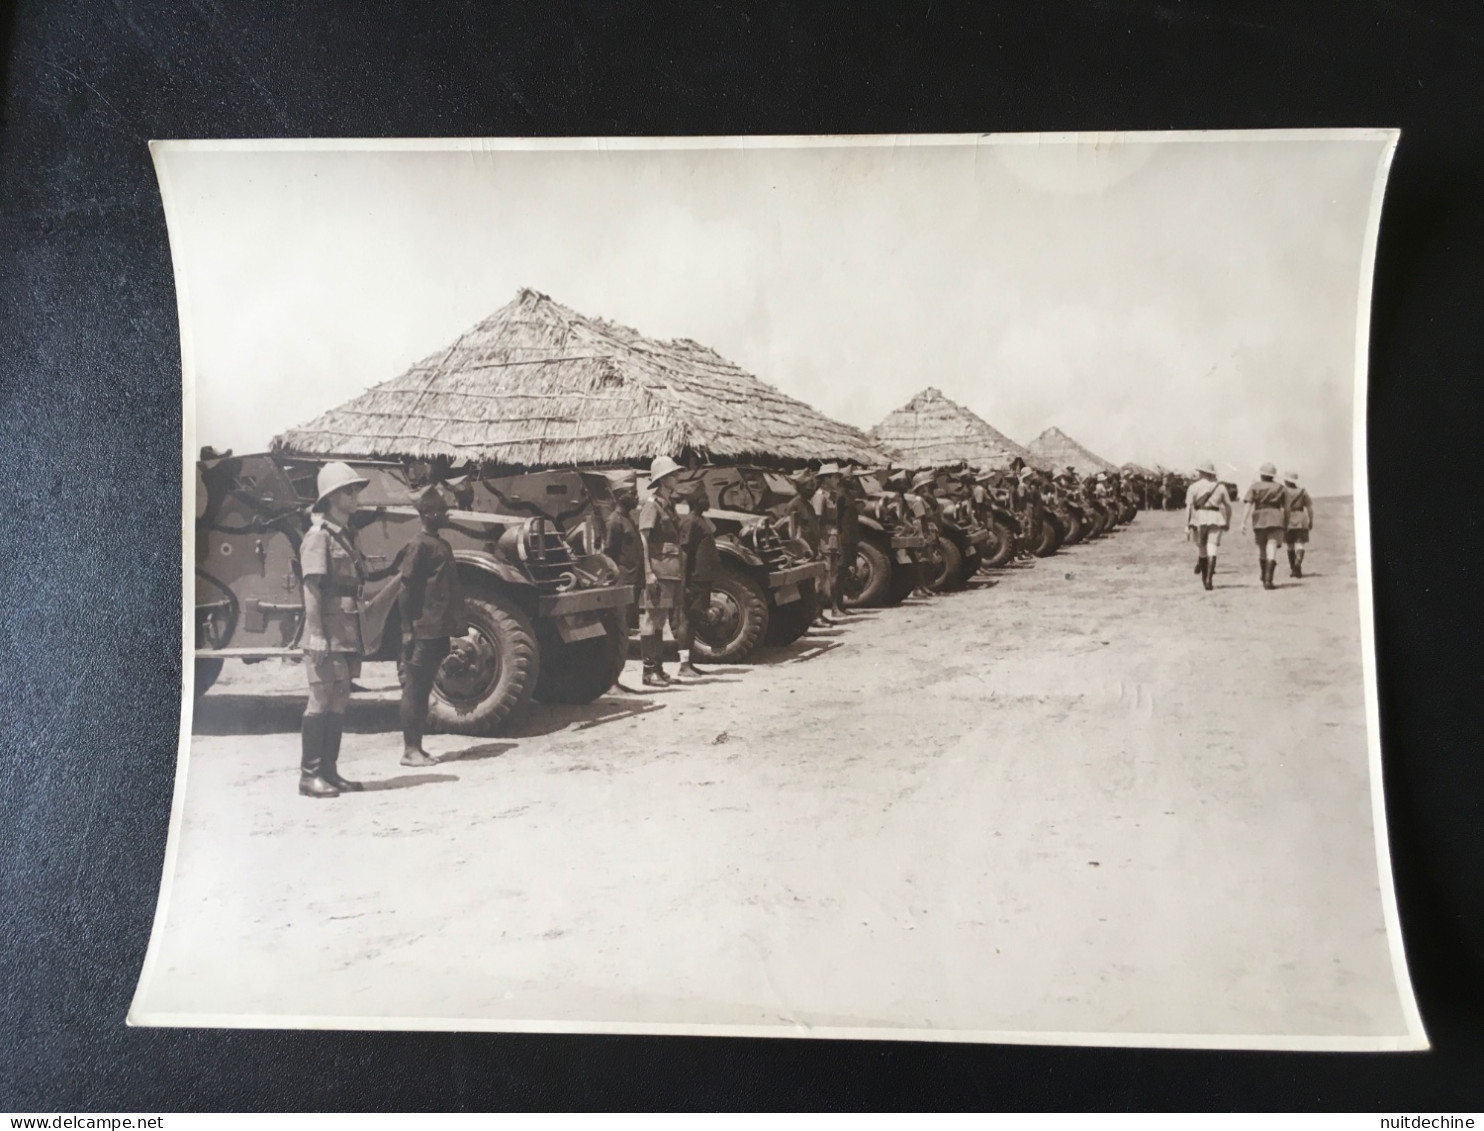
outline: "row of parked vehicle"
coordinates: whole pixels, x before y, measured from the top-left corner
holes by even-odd
[[[435,475],[458,500],[443,535],[453,547],[466,596],[469,628],[439,672],[429,712],[434,725],[457,733],[492,734],[509,727],[535,702],[581,704],[611,690],[627,659],[636,598],[601,545],[604,520],[616,503],[611,476],[600,470],[561,469],[512,474],[471,469],[459,476],[419,463],[349,461],[367,481],[353,524],[369,573],[390,572],[385,581],[365,583],[361,631],[367,660],[394,660],[400,641],[396,571],[386,571],[420,526],[410,491]],[[919,587],[939,592],[963,587],[975,573],[1003,568],[1019,557],[1043,556],[1134,518],[1132,490],[1025,470],[986,476],[944,467],[906,479],[899,469],[862,470],[846,479],[858,513],[860,543],[844,587],[847,605],[897,605]],[[298,554],[322,461],[275,454],[205,455],[197,467],[195,690],[199,697],[211,687],[227,660],[297,659],[304,616]],[[723,568],[713,587],[710,615],[696,630],[696,655],[712,662],[743,662],[761,648],[788,645],[804,634],[819,613],[825,562],[796,523],[800,499],[795,480],[781,471],[757,467],[703,466],[689,472],[706,490]]]

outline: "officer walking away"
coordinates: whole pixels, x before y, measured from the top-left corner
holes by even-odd
[[[1230,525],[1230,497],[1224,485],[1218,481],[1214,462],[1208,461],[1197,466],[1198,477],[1187,493],[1187,536],[1196,544],[1198,556],[1195,571],[1199,575],[1206,590],[1213,590],[1217,555],[1222,534]]]
[[[330,462],[320,469],[310,528],[302,540],[300,555],[305,620],[301,640],[309,695],[301,727],[302,754],[299,794],[315,798],[331,798],[363,788],[359,783],[348,781],[338,774],[338,760],[352,679],[360,674],[363,651],[359,619],[359,597],[367,571],[350,524],[361,490],[369,483],[344,462]]]
[[[641,603],[641,651],[644,666],[643,681],[644,686],[663,687],[673,682],[663,669],[663,630],[668,621],[678,639],[682,631],[683,612],[681,608],[683,570],[678,523],[672,500],[681,466],[672,458],[661,456],[652,461],[650,472],[650,495],[641,508],[638,525],[643,543],[644,587]]]
[[[1276,482],[1276,469],[1272,463],[1264,463],[1259,469],[1259,479],[1250,486],[1244,499],[1246,506],[1242,526],[1244,534],[1251,525],[1258,548],[1263,589],[1271,590],[1276,588],[1274,580],[1279,549],[1285,541],[1286,511],[1284,488]]]
[[[1299,485],[1299,476],[1294,472],[1287,472],[1284,477],[1284,490],[1287,513],[1287,523],[1285,535],[1291,577],[1302,578],[1303,562],[1313,523],[1313,505],[1307,489]]]
[[[685,499],[688,511],[677,518],[684,573],[681,608],[683,613],[677,634],[680,662],[678,673],[682,677],[699,678],[707,674],[694,666],[693,653],[696,628],[705,622],[710,610],[712,586],[720,572],[721,564],[716,541],[716,526],[704,515],[709,503],[705,484],[697,482]]]
[[[433,483],[414,494],[422,528],[403,553],[400,569],[402,588],[398,596],[402,639],[399,669],[402,687],[400,711],[404,750],[400,764],[411,767],[424,767],[436,764],[422,746],[429,700],[438,670],[449,653],[452,639],[467,633],[462,592],[451,545],[438,533],[447,524],[448,504],[439,487]]]

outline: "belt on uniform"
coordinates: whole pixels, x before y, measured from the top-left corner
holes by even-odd
[[[349,597],[360,598],[362,587],[359,583],[353,584],[331,580],[326,580],[324,588],[325,594],[330,597]]]

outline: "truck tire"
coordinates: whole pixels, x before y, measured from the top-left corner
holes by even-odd
[[[813,583],[802,586],[799,600],[783,605],[770,606],[768,625],[764,639],[767,646],[784,647],[803,637],[823,607],[823,600]]]
[[[893,561],[889,587],[882,604],[893,607],[900,605],[909,597],[917,586],[920,573],[925,567],[917,561],[902,563]]]
[[[891,555],[873,540],[863,538],[858,547],[856,561],[848,576],[844,605],[848,607],[875,607],[886,604],[891,587],[893,574],[898,568]]]
[[[989,524],[992,534],[991,539],[982,544],[980,570],[999,569],[1015,558],[1016,544],[1014,536],[1008,527],[998,520],[994,520]]]
[[[693,627],[694,635],[693,648],[697,659],[714,663],[738,662],[750,656],[762,643],[768,627],[769,611],[766,593],[757,581],[728,562],[724,562],[721,573],[711,584],[711,604],[707,620]]]
[[[470,629],[467,635],[453,642],[452,651],[439,670],[430,701],[429,722],[437,728],[450,733],[492,735],[517,725],[528,712],[541,667],[537,637],[527,616],[514,602],[494,589],[487,588],[465,596],[465,610]]]
[[[935,563],[935,575],[929,579],[927,588],[939,594],[960,588],[962,584],[963,555],[958,546],[946,536],[940,535],[938,539],[938,557]]]
[[[206,658],[194,660],[194,696],[197,700],[204,695],[215,683],[223,668],[225,660]]]
[[[1087,533],[1087,529],[1079,512],[1068,509],[1066,518],[1067,532],[1063,545],[1075,545],[1083,541]]]
[[[1047,515],[1043,518],[1037,542],[1032,551],[1033,555],[1037,557],[1048,557],[1056,552],[1062,543],[1061,532],[1057,523],[1051,516]]]
[[[590,703],[608,692],[617,681],[627,657],[628,639],[626,627],[620,623],[619,614],[605,612],[601,615],[605,630],[604,635],[569,643],[562,642],[555,632],[541,631],[541,661],[539,674],[532,696],[537,702],[579,705]]]

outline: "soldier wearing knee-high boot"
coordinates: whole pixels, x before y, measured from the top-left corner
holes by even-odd
[[[1287,518],[1285,537],[1291,577],[1302,578],[1303,563],[1314,519],[1314,513],[1312,501],[1306,489],[1299,484],[1299,478],[1296,472],[1289,472],[1284,475],[1284,489]]]
[[[1272,463],[1264,463],[1259,470],[1259,479],[1250,486],[1244,499],[1246,507],[1242,524],[1243,532],[1252,527],[1258,550],[1263,588],[1269,590],[1276,589],[1275,578],[1279,548],[1284,544],[1285,536],[1287,509],[1282,485],[1276,482],[1276,469]]]
[[[672,682],[663,667],[663,630],[668,621],[678,638],[683,626],[682,596],[683,568],[677,517],[672,501],[682,467],[673,459],[661,455],[652,462],[650,472],[650,496],[641,507],[638,527],[642,538],[645,584],[641,605],[641,647],[644,669],[643,686],[665,687]]]
[[[1214,464],[1208,461],[1197,468],[1198,477],[1187,493],[1187,535],[1196,544],[1198,556],[1194,572],[1200,575],[1205,590],[1213,589],[1216,564],[1222,533],[1230,526],[1230,498],[1224,484],[1218,481]]]
[[[338,772],[338,758],[352,679],[359,675],[363,652],[359,619],[359,601],[366,570],[350,523],[361,489],[369,482],[344,463],[332,462],[320,469],[310,531],[305,534],[300,550],[305,620],[301,640],[309,693],[301,730],[301,756],[300,795],[329,799],[343,792],[361,790],[361,784],[343,779]]]

